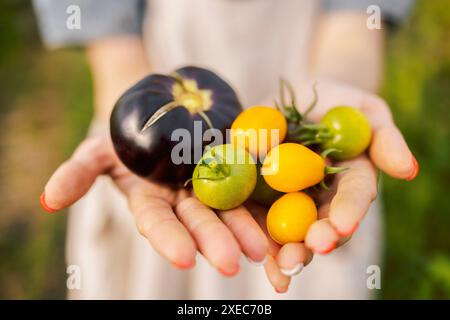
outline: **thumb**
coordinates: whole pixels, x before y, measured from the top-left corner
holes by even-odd
[[[108,171],[113,167],[115,159],[111,143],[105,137],[89,138],[81,143],[70,159],[63,163],[54,173],[50,178],[45,187],[45,191],[41,196],[41,206],[48,212],[54,212],[69,206],[82,197],[90,188],[98,176]]]
[[[373,131],[373,137],[369,152],[371,158],[377,167],[394,178],[401,179],[412,180],[417,176],[419,169],[418,164],[415,158],[409,148],[399,129],[395,125],[388,105],[379,97],[372,95],[368,95],[363,101],[361,110],[365,113],[371,123]]]

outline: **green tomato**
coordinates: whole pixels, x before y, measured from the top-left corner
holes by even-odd
[[[346,106],[338,106],[329,110],[321,120],[321,124],[325,125],[331,134],[330,138],[321,143],[321,147],[324,149],[337,149],[341,152],[335,152],[330,155],[333,158],[337,160],[343,160],[352,158],[357,156],[365,151],[369,145],[371,140],[371,127],[369,122],[365,115],[360,111],[352,107]]]
[[[257,172],[255,162],[252,157],[246,150],[230,144],[225,144],[216,146],[207,151],[194,169],[192,180],[194,193],[201,202],[210,207],[220,210],[228,210],[236,207],[240,205],[249,198],[255,187],[257,178]]]
[[[257,166],[258,170],[257,179],[256,185],[252,194],[251,195],[251,199],[255,201],[264,206],[269,207],[279,198],[283,195],[283,193],[275,190],[270,187],[265,181],[264,177],[261,175],[260,170],[261,166],[259,163]]]

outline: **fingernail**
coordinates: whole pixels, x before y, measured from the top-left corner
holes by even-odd
[[[359,223],[356,223],[353,227],[346,231],[341,231],[343,230],[336,229],[336,231],[340,237],[347,237],[354,233],[359,226]]]
[[[414,169],[412,174],[407,178],[406,179],[407,181],[411,181],[415,179],[417,176],[419,172],[419,165],[416,158],[413,156],[412,155],[412,160]]]
[[[287,276],[294,276],[298,274],[303,270],[304,266],[304,264],[302,263],[298,264],[293,268],[291,269],[280,269],[281,273],[282,273]]]
[[[220,268],[218,269],[221,274],[227,277],[229,277],[234,276],[237,272],[238,274],[239,269],[240,269],[239,265],[233,268],[226,270],[222,268]]]
[[[41,205],[42,208],[49,213],[53,213],[57,211],[57,210],[50,208],[46,203],[45,196],[45,192],[43,192],[40,197],[40,201]]]
[[[264,260],[259,261],[255,261],[251,259],[248,256],[247,259],[250,263],[251,264],[255,266],[261,266],[265,265],[265,264],[267,260],[267,256],[266,256],[262,259]]]
[[[336,242],[333,242],[335,243],[331,243],[333,244],[327,248],[323,250],[315,250],[316,253],[323,254],[327,254],[334,250],[336,247]]]
[[[172,262],[172,264],[175,268],[179,269],[184,270],[188,269],[192,267],[189,263],[189,265],[187,264],[182,264],[174,262]]]
[[[287,292],[288,288],[275,288],[275,290],[278,294],[282,294]]]

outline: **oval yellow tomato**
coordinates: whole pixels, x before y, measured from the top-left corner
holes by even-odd
[[[270,187],[278,191],[285,192],[293,192],[305,189],[319,183],[324,179],[326,166],[325,161],[321,156],[308,148],[302,145],[294,143],[284,143],[275,147],[269,152],[264,160],[262,169],[265,180]]]
[[[252,154],[256,158],[260,155],[264,156],[270,149],[280,143],[285,139],[287,132],[287,122],[283,114],[278,110],[271,107],[263,106],[255,106],[241,112],[231,126],[231,142],[244,148]]]
[[[292,242],[300,242],[304,241],[308,230],[311,224],[317,220],[317,210],[313,200],[305,192],[292,192],[284,195],[273,203],[267,215],[266,221],[269,234],[274,241],[281,245]]]

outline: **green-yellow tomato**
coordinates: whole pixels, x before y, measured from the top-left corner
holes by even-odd
[[[255,187],[257,178],[256,164],[251,155],[244,149],[231,144],[225,144],[216,146],[205,152],[202,158],[199,162],[194,170],[192,178],[194,193],[201,202],[210,207],[220,210],[228,210],[236,207],[240,205],[249,198]]]
[[[330,155],[333,159],[340,160],[349,159],[357,156],[365,151],[369,145],[371,140],[371,127],[369,121],[363,113],[357,109],[347,106],[340,106],[330,109],[321,120],[320,123],[326,126],[328,130],[331,134],[331,138],[320,144],[323,149],[336,149],[341,152],[335,152]]]

